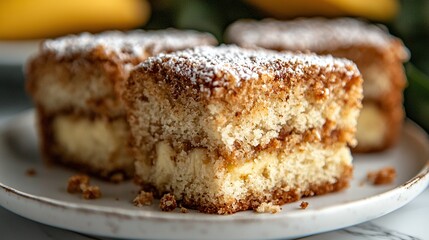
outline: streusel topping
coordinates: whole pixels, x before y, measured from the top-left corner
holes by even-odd
[[[383,28],[377,25],[372,25],[359,20],[348,18],[331,19],[317,18],[304,18],[291,21],[282,21],[271,19],[266,19],[261,21],[249,20],[241,20],[231,25],[227,31],[227,35],[230,42],[236,43],[249,47],[256,46],[273,49],[291,49],[302,50],[307,49],[313,51],[325,51],[353,45],[372,45],[378,48],[386,48],[394,38]]]
[[[124,59],[132,57],[144,57],[148,54],[153,55],[171,49],[179,49],[194,45],[209,45],[216,44],[215,38],[211,35],[207,33],[202,33],[190,30],[184,30],[168,29],[166,30],[152,31],[136,30],[128,32],[110,31],[98,34],[83,33],[78,35],[71,35],[51,40],[46,40],[41,47],[41,52],[52,52],[59,58],[66,58],[78,54],[87,53],[99,48],[103,49],[106,54],[116,54],[119,58]]]
[[[335,58],[331,56],[320,56],[313,54],[289,53],[280,53],[268,50],[255,50],[245,49],[232,45],[223,45],[219,47],[204,46],[168,54],[160,54],[151,58],[137,66],[142,70],[152,72],[158,72],[167,78],[174,76],[182,81],[180,84],[198,86],[201,92],[210,92],[211,88],[222,87],[240,87],[242,81],[246,81],[258,79],[264,76],[270,76],[277,80],[300,76],[317,72],[330,72],[335,71],[350,76],[357,76],[359,73],[354,63],[348,60]]]

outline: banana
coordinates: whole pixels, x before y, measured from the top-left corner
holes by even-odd
[[[150,8],[149,3],[145,0],[64,0],[60,1],[56,0],[2,0],[0,3],[0,39],[9,40],[28,39],[53,37],[71,33],[75,33],[84,31],[95,32],[110,29],[129,29],[143,25],[148,20],[150,13]]]
[[[399,4],[398,0],[266,0],[262,1],[258,0],[245,0],[249,3],[274,17],[281,18],[289,18],[303,16],[324,16],[328,17],[345,16],[353,16],[366,18],[371,20],[382,21],[388,21],[393,19],[396,15],[399,9]]]

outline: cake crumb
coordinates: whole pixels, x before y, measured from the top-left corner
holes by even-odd
[[[101,196],[101,192],[99,187],[97,186],[87,186],[87,187],[83,189],[82,194],[83,198],[88,200],[100,198]]]
[[[367,176],[367,180],[373,184],[374,185],[379,185],[390,184],[395,180],[396,176],[396,172],[395,168],[391,167],[385,167],[383,168],[372,172],[368,172]]]
[[[35,169],[34,168],[30,168],[26,170],[26,175],[29,176],[33,176],[37,175],[37,173]]]
[[[174,195],[170,193],[166,193],[168,194],[164,194],[162,198],[160,200],[160,205],[159,205],[161,210],[167,212],[173,211],[177,206],[177,204]]]
[[[114,183],[119,183],[123,182],[125,178],[124,173],[119,172],[117,173],[116,173],[110,176],[109,180]]]
[[[70,193],[82,193],[82,197],[89,200],[92,199],[96,199],[101,197],[101,192],[99,187],[97,186],[92,186],[88,183],[90,183],[90,178],[88,175],[82,174],[77,174],[79,175],[74,175],[69,178],[67,188],[67,192]]]
[[[148,206],[152,205],[154,198],[153,193],[151,192],[140,191],[140,193],[134,198],[133,203],[135,206],[139,207]]]
[[[180,206],[180,212],[183,213],[187,213],[190,211],[188,209],[182,206]]]
[[[270,202],[268,203],[263,202],[265,203],[261,203],[254,211],[258,213],[270,213],[274,214],[279,212],[283,209],[278,205],[275,205]]]
[[[308,207],[309,203],[305,201],[302,201],[300,205],[301,210],[302,209],[306,209]]]
[[[87,188],[89,184],[89,176],[80,174],[79,175],[75,175],[70,177],[68,181],[67,190],[68,193],[82,193],[83,191],[83,190]]]

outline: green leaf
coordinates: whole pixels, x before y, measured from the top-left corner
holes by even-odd
[[[429,132],[429,77],[422,72],[410,63],[406,65],[406,70],[408,81],[408,86],[404,93],[404,103],[406,111],[408,117],[412,119],[420,125],[427,131]]]

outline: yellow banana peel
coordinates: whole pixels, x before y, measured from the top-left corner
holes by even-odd
[[[396,15],[399,9],[399,4],[398,0],[262,0],[246,0],[246,1],[265,12],[276,18],[290,18],[304,16],[322,16],[329,17],[350,16],[367,18],[367,19],[379,21],[388,21],[393,19]]]
[[[59,36],[64,34],[81,32],[83,31],[96,32],[109,29],[129,29],[143,25],[148,20],[150,13],[150,8],[149,3],[145,0],[2,0],[0,3],[0,39],[12,40],[42,38]]]

